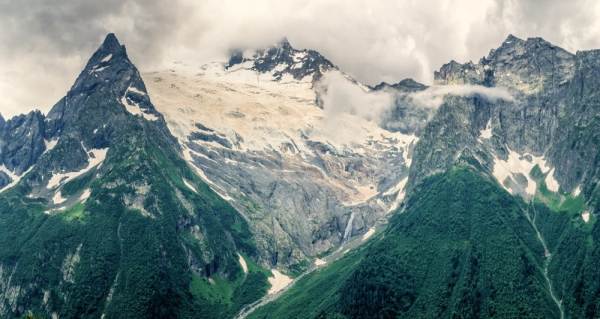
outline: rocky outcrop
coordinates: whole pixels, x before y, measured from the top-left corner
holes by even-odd
[[[46,150],[44,129],[45,125],[44,116],[38,111],[33,111],[28,114],[16,116],[3,123],[0,127],[0,165],[4,165],[5,168],[16,175],[21,175],[31,167]],[[0,180],[0,189],[4,186]]]
[[[389,84],[384,82],[372,88],[372,92],[386,92],[392,95],[394,100],[394,106],[382,114],[382,118],[380,126],[385,129],[392,132],[400,132],[404,134],[414,134],[419,137],[422,134],[425,127],[432,118],[435,113],[436,109],[414,102],[415,94],[419,92],[425,91],[428,87],[409,78],[401,81],[395,84]]]
[[[576,63],[576,56],[539,38],[522,40],[510,35],[498,49],[493,50],[477,64],[471,63],[460,64],[453,61],[443,66],[435,75],[435,85],[462,85],[467,91],[474,86],[487,87],[489,91],[502,90],[510,95],[509,99],[490,99],[481,93],[476,93],[445,98],[444,102],[427,128],[423,138],[415,150],[415,162],[420,163],[411,172],[409,184],[413,186],[425,177],[437,171],[449,168],[460,158],[459,153],[469,150],[476,162],[492,171],[491,157],[507,160],[509,149],[521,154],[530,154],[534,156],[545,156],[552,167],[560,167],[565,157],[555,152],[548,152],[562,137],[559,130],[559,123],[571,109],[573,104],[572,95],[568,94],[577,70]],[[570,182],[567,171],[556,169],[553,174],[565,190],[570,192],[574,189],[576,182]],[[488,139],[480,139],[481,132],[490,124],[492,136]],[[445,138],[440,138],[445,142],[435,141],[443,136],[442,131],[452,132],[453,137],[450,142]],[[440,147],[430,147],[435,144]]]

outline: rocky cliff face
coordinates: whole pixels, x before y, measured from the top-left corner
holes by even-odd
[[[509,162],[512,152],[533,165],[535,158],[543,158],[548,169],[544,171],[557,181],[563,191],[573,192],[582,181],[583,172],[573,174],[574,166],[579,170],[589,170],[591,161],[597,152],[592,151],[586,155],[576,155],[576,151],[566,145],[564,132],[573,131],[573,123],[569,114],[581,114],[579,109],[583,95],[581,89],[582,69],[591,70],[593,63],[582,62],[590,53],[580,53],[574,55],[539,38],[522,40],[510,35],[504,43],[476,64],[472,63],[460,64],[453,61],[443,66],[435,75],[435,85],[461,85],[469,94],[460,93],[445,97],[433,120],[428,125],[420,144],[415,148],[415,160],[418,164],[411,172],[409,184],[414,185],[424,177],[434,172],[443,171],[460,161],[473,163],[491,173],[498,172],[499,162]],[[498,182],[510,185],[511,191],[524,194],[533,181],[527,177],[529,171],[516,174]],[[501,90],[511,96],[500,99],[489,98],[495,91]],[[575,164],[572,156],[582,161]],[[478,87],[483,87],[488,91],[481,91]],[[526,175],[524,179],[517,175]]]
[[[574,59],[574,74],[564,89],[558,93],[566,105],[563,111],[557,119],[557,128],[553,136],[553,140],[548,155],[556,166],[556,175],[565,191],[574,190],[583,191],[587,199],[599,198],[597,182],[600,178],[598,170],[600,151],[599,120],[600,112],[596,88],[600,85],[598,74],[600,70],[600,50],[591,50],[591,51],[577,52]],[[595,212],[599,210],[598,204],[594,200]]]
[[[0,176],[4,175],[5,178],[0,177],[0,190],[13,181],[14,176],[20,176],[30,168],[47,149],[46,145],[48,142],[45,138],[45,127],[44,116],[38,111],[33,111],[26,115],[17,116],[4,122],[4,118],[0,123],[0,172]],[[12,179],[9,175],[13,175]]]
[[[427,124],[432,118],[435,113],[436,108],[425,106],[419,103],[415,102],[415,95],[428,89],[428,87],[411,79],[405,79],[395,84],[389,84],[384,82],[372,88],[372,92],[386,92],[392,95],[394,100],[394,106],[385,112],[382,116],[381,127],[392,132],[400,132],[404,134],[413,134],[420,136]]]

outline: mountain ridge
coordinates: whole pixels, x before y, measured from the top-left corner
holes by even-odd
[[[345,75],[317,51],[294,49],[287,40],[246,57],[235,51],[229,62],[194,65],[175,62],[169,70],[140,74],[114,34],[108,34],[67,93],[45,117],[40,111],[0,120],[0,316],[17,317],[29,312],[59,317],[231,317],[266,294],[276,270],[293,277],[315,269],[296,284],[308,290],[292,289],[273,305],[291,310],[299,317],[336,315],[351,318],[377,313],[387,316],[492,316],[500,314],[529,317],[592,316],[598,312],[593,270],[598,236],[600,140],[596,88],[600,87],[598,50],[570,53],[539,38],[521,40],[511,35],[476,64],[451,61],[434,73],[435,86],[429,87],[410,79],[368,87]],[[366,96],[389,94],[391,103],[380,121],[359,116],[350,109],[330,113],[323,97],[332,92],[320,82],[338,71],[343,84]],[[423,106],[417,99],[437,95],[442,104],[438,108]],[[317,302],[310,312],[295,312],[298,300]],[[323,286],[332,275],[320,260],[340,272],[340,281]],[[366,240],[358,249],[346,251]]]

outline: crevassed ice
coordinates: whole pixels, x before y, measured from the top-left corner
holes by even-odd
[[[358,116],[345,113],[336,116],[334,126],[327,122],[328,114],[315,103],[316,94],[312,87],[312,75],[296,81],[288,72],[278,78],[273,73],[259,73],[251,69],[253,62],[248,61],[227,69],[223,63],[212,63],[196,66],[183,63],[173,64],[168,71],[143,74],[149,95],[155,107],[165,118],[170,130],[183,145],[185,159],[193,165],[193,159],[185,145],[189,136],[195,132],[212,133],[197,128],[194,124],[199,123],[218,133],[242,151],[276,151],[286,158],[297,160],[306,165],[314,150],[304,142],[305,138],[328,145],[335,153],[350,152],[371,158],[382,152],[375,144],[403,149],[404,162],[410,167],[411,160],[408,156],[408,146],[417,140],[416,136],[390,132],[379,127],[375,121],[368,121]],[[363,202],[377,195],[376,187],[361,181],[352,185],[351,194],[345,203],[350,205]],[[207,149],[223,148],[223,146],[213,141],[194,141]],[[201,167],[194,167],[201,178],[219,193],[223,192],[207,179]],[[333,179],[326,182],[345,190],[345,185]],[[225,165],[239,165],[234,161],[226,161]],[[196,156],[204,156],[200,153],[192,152]],[[178,89],[172,90],[174,84]]]

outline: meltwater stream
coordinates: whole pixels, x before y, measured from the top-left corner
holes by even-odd
[[[532,206],[533,212],[533,218],[530,217],[528,210],[527,209],[526,216],[534,228],[537,234],[538,238],[542,244],[544,248],[546,260],[546,264],[544,268],[544,276],[547,282],[549,290],[551,297],[559,308],[561,315],[560,319],[564,319],[564,311],[562,307],[562,302],[558,300],[553,291],[552,285],[550,280],[548,276],[548,267],[550,263],[551,259],[551,254],[548,249],[544,240],[537,228],[535,223],[537,215],[533,202],[529,204]]]

